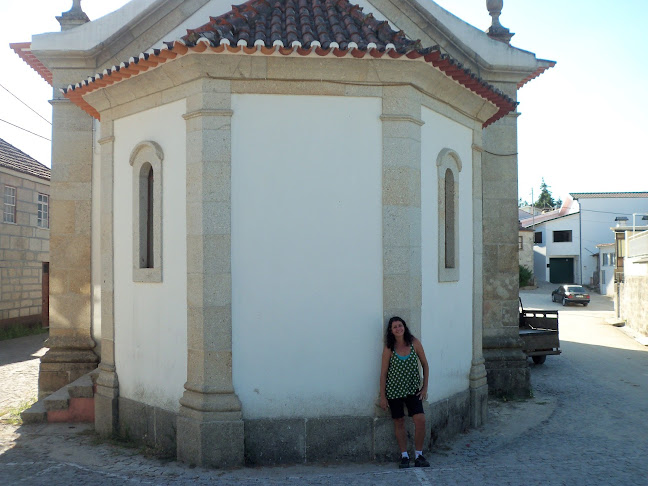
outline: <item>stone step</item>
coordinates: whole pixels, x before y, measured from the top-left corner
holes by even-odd
[[[21,414],[21,418],[24,424],[43,423],[47,421],[47,412],[44,405],[43,400],[38,400],[40,401],[35,402],[31,407],[25,410]]]
[[[99,371],[94,370],[37,402],[21,414],[24,423],[55,422],[94,422],[94,398],[95,384]]]
[[[51,411],[66,410],[69,406],[69,401],[70,397],[68,389],[69,385],[67,385],[62,388],[42,399],[46,410]]]
[[[94,383],[90,374],[86,374],[81,377],[74,382],[68,385],[68,391],[70,398],[92,398],[94,395]]]

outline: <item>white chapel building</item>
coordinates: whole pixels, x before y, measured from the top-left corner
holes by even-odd
[[[43,397],[98,366],[94,424],[100,434],[121,433],[175,452],[180,460],[207,466],[386,459],[396,450],[390,417],[376,407],[383,333],[389,317],[402,316],[425,347],[431,371],[427,412],[429,443],[485,421],[488,391],[529,396],[528,368],[517,338],[517,279],[518,271],[517,158],[516,154],[517,90],[555,64],[510,45],[511,34],[499,22],[498,2],[488,1],[493,24],[486,34],[428,0],[252,0],[234,7],[224,0],[134,0],[100,20],[88,21],[78,2],[59,18],[63,31],[36,35],[14,49],[54,87],[49,350],[41,362],[40,392]]]

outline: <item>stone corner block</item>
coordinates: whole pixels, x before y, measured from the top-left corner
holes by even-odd
[[[113,437],[119,432],[119,397],[110,396],[110,394],[101,394],[98,386],[98,392],[94,395],[95,411],[95,430],[101,437]]]

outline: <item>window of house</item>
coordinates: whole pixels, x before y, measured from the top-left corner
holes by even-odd
[[[133,281],[138,282],[162,282],[162,276],[162,167],[163,153],[161,147],[154,142],[143,142],[136,146],[131,155],[130,162],[133,168]]]
[[[519,249],[522,250],[523,248],[523,236],[518,236]]]
[[[554,231],[553,234],[553,241],[556,242],[571,242],[572,240],[572,231],[570,230],[564,230],[562,231]]]
[[[539,244],[541,244],[543,241],[543,237],[542,232],[535,232],[534,235],[534,243]]]
[[[5,185],[4,188],[4,199],[3,218],[3,222],[12,223],[16,223],[16,188],[11,186]]]
[[[451,149],[445,148],[439,154],[437,158],[438,198],[439,213],[438,230],[439,237],[438,254],[438,277],[440,282],[458,281],[460,257],[459,252],[459,174],[462,169],[462,163],[457,153]]]
[[[607,271],[603,270],[601,272],[601,285],[606,285],[607,282],[606,277],[606,272]]]
[[[37,226],[44,228],[49,228],[49,195],[38,193],[38,205],[37,212],[38,210]]]

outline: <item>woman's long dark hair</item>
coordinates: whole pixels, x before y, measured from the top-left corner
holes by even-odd
[[[393,351],[395,344],[395,337],[393,334],[391,329],[394,322],[398,321],[402,322],[405,330],[404,335],[404,340],[408,345],[412,344],[414,337],[410,332],[406,323],[405,320],[397,316],[394,316],[389,320],[385,335],[385,346]]]

